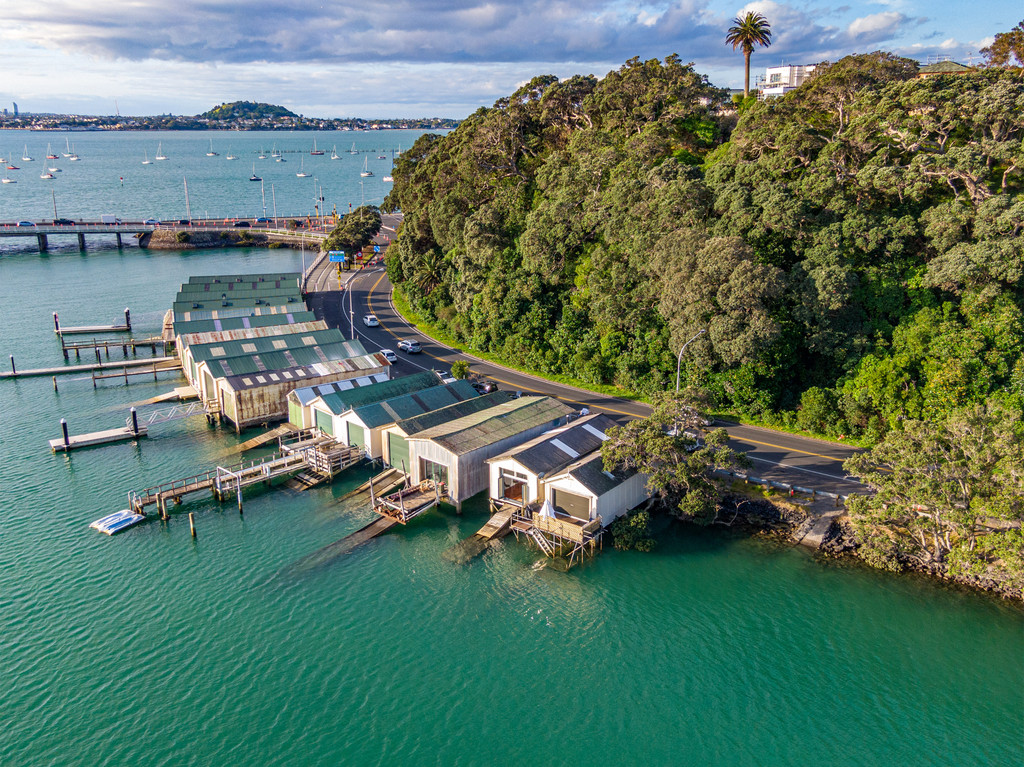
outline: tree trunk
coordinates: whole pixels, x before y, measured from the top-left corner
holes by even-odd
[[[750,67],[751,50],[744,50],[745,60],[745,77],[744,98],[746,99],[749,95]]]

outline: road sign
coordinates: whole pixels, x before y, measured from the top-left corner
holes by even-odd
[[[346,256],[344,251],[329,251],[329,261],[337,263],[346,263]]]
[[[373,251],[375,254],[380,252],[380,246],[374,244]]]

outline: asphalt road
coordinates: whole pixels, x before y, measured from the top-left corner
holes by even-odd
[[[470,362],[472,372],[497,382],[503,390],[553,396],[571,405],[609,414],[620,421],[646,415],[650,409],[644,404],[603,395],[537,378],[463,354],[460,350],[444,346],[418,332],[395,311],[390,299],[391,286],[382,267],[342,273],[340,290],[334,266],[323,265],[310,281],[309,305],[331,327],[339,327],[347,337],[357,336],[370,352],[384,347],[395,351],[398,357],[394,373],[404,375],[424,369],[449,370],[455,360],[464,359]],[[864,486],[844,473],[841,463],[857,450],[837,444],[760,428],[729,423],[718,423],[729,431],[732,446],[747,453],[753,462],[752,475],[842,495],[863,490]],[[423,352],[413,356],[397,350],[397,341],[404,338],[419,339]],[[363,325],[362,316],[373,313],[381,324],[373,328]]]

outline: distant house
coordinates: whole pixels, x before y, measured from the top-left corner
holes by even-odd
[[[809,65],[784,65],[776,67],[768,67],[762,82],[758,84],[759,94],[759,99],[781,96],[803,84],[820,64],[811,64]]]
[[[414,485],[428,479],[444,483],[448,497],[458,508],[465,500],[488,488],[489,475],[486,460],[502,453],[548,430],[565,424],[575,409],[550,397],[526,396],[426,429],[408,438],[410,483]]]
[[[952,61],[948,60],[927,64],[920,67],[917,75],[917,79],[924,79],[944,75],[956,75],[967,74],[975,71],[974,68]]]

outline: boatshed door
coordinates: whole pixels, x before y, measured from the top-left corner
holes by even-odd
[[[588,498],[561,490],[557,488],[552,488],[552,504],[559,510],[577,519],[586,520],[590,520],[590,503]]]
[[[353,446],[366,447],[365,430],[360,425],[350,422],[348,424],[348,443]]]
[[[409,459],[409,446],[406,438],[393,432],[388,432],[389,444],[389,466],[402,470],[404,465],[406,471],[412,470]]]
[[[333,422],[332,414],[319,410],[314,410],[316,426],[321,429],[327,434],[334,437]]]

